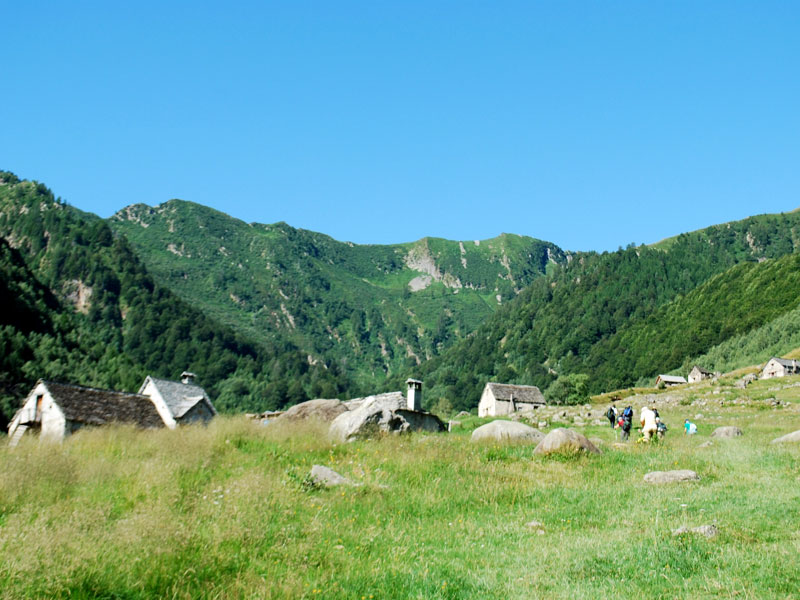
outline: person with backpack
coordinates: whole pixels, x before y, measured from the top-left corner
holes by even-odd
[[[614,428],[617,421],[617,411],[616,406],[612,404],[607,411],[606,415],[610,423],[611,428]]]
[[[631,406],[627,406],[624,410],[622,414],[621,421],[621,425],[622,433],[621,437],[623,441],[627,441],[629,437],[632,426],[633,416],[633,410]]]
[[[697,426],[688,419],[686,419],[684,424],[685,434],[686,435],[695,435],[697,432]]]

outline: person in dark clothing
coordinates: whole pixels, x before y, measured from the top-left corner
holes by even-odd
[[[629,406],[623,411],[622,420],[622,426],[621,424],[622,433],[621,437],[623,441],[627,441],[629,437],[632,426],[633,416],[633,410],[631,406]]]
[[[615,426],[617,421],[617,416],[618,414],[615,405],[609,407],[606,415],[610,423],[612,430]]]

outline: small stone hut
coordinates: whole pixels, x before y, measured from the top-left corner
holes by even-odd
[[[513,385],[488,382],[482,393],[478,408],[478,415],[482,417],[506,415],[517,412],[531,412],[537,408],[546,405],[546,400],[537,386]]]
[[[670,387],[672,386],[686,384],[687,380],[681,376],[677,376],[660,374],[657,378],[655,383],[656,387],[660,387],[662,384],[666,387]]]
[[[199,422],[206,423],[218,414],[204,389],[200,386],[194,383],[195,374],[187,372],[181,374],[181,381],[173,381],[147,376],[138,393],[150,398],[167,427],[174,428],[179,424],[186,424]]]
[[[706,379],[709,379],[713,377],[713,373],[699,366],[695,365],[688,375],[688,383],[696,383]]]
[[[782,377],[790,375],[794,375],[800,373],[800,363],[796,360],[784,359],[776,357],[772,357],[766,364],[762,370],[761,379],[767,379],[775,377]]]
[[[22,407],[15,415],[9,425],[10,446],[16,446],[27,431],[38,433],[41,437],[58,441],[83,427],[107,425],[113,423],[130,423],[142,428],[159,428],[164,426],[164,422],[150,399],[144,395],[121,392],[39,380],[26,398]]]

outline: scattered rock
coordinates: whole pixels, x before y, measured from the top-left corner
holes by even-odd
[[[470,413],[467,411],[461,411],[455,416],[458,418],[466,417],[470,416]]]
[[[539,421],[538,424],[537,423],[539,429],[547,428],[548,426],[548,425],[547,421]]]
[[[364,399],[357,408],[341,414],[331,423],[329,432],[332,438],[342,441],[350,441],[357,438],[368,438],[387,433],[400,433],[414,431],[426,431],[435,432],[446,431],[446,426],[438,417],[430,413],[406,409],[406,398],[401,392],[394,392],[369,397]]]
[[[472,434],[471,439],[472,442],[490,440],[500,441],[513,440],[524,440],[534,442],[538,442],[545,438],[545,435],[537,429],[521,423],[502,420],[496,420],[475,429]]]
[[[698,445],[698,448],[704,448],[709,447],[713,445],[713,442],[710,440]]]
[[[673,538],[674,537],[687,534],[699,535],[708,538],[715,537],[718,533],[718,528],[714,525],[703,525],[693,528],[681,527],[672,531]]]
[[[704,418],[704,415],[701,413],[699,413],[695,415],[695,419],[699,420]]]
[[[573,419],[573,424],[576,426],[585,426],[585,421],[579,416],[575,416]]]
[[[333,487],[342,485],[351,486],[359,485],[329,468],[321,465],[313,465],[309,477],[310,482],[315,486],[322,487]]]
[[[592,421],[592,425],[595,426],[600,426],[607,425],[608,423],[608,421],[604,421],[600,419],[596,419]]]
[[[700,478],[696,472],[689,470],[673,470],[671,471],[656,471],[648,473],[644,476],[644,481],[653,484],[663,484],[676,482],[695,481],[699,480]]]
[[[571,452],[582,451],[600,454],[600,451],[583,435],[571,429],[558,428],[547,434],[535,448],[534,453],[539,454],[547,454],[556,452],[573,451]]]
[[[773,440],[772,443],[796,443],[800,442],[800,430],[793,432],[780,437]]]
[[[324,422],[331,422],[342,413],[348,412],[348,408],[344,403],[337,399],[316,399],[300,403],[288,409],[280,418],[292,421],[298,421],[312,419]]]
[[[543,523],[536,520],[533,520],[526,523],[526,527],[532,529],[536,534],[540,535],[544,535],[545,531]]]
[[[732,438],[744,435],[741,429],[735,426],[724,426],[716,428],[710,437],[723,438]]]

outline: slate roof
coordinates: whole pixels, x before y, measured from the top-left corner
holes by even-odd
[[[103,425],[116,422],[123,423],[131,423],[144,428],[159,428],[165,426],[154,405],[148,397],[137,394],[113,391],[48,381],[42,381],[48,391],[68,420],[89,425]]]
[[[797,360],[785,359],[774,357],[767,362],[770,362],[774,360],[785,367],[797,368],[798,364]]]
[[[680,383],[684,384],[688,382],[684,377],[680,376],[666,375],[660,375],[656,378],[666,383]]]
[[[217,413],[210,401],[203,388],[192,383],[184,383],[177,381],[159,379],[151,376],[150,379],[156,387],[167,405],[174,418],[179,419],[200,401],[205,401],[213,414]]]
[[[527,403],[546,404],[546,400],[538,387],[532,386],[503,384],[490,382],[485,385],[490,389],[497,400],[510,401],[513,394],[513,400],[518,403]]]
[[[695,365],[692,370],[697,369],[701,374],[706,375],[713,375],[713,373],[699,366]]]

